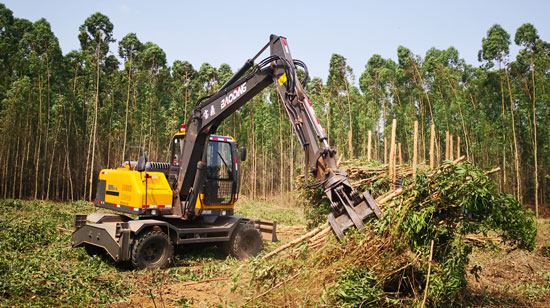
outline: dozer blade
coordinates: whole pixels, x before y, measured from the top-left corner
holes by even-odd
[[[382,218],[382,214],[378,206],[372,197],[367,191],[361,197],[361,202],[354,206],[349,205],[349,199],[342,202],[343,212],[336,216],[333,212],[327,216],[332,229],[339,240],[341,240],[344,236],[344,232],[348,229],[354,226],[360,231],[364,230],[363,220],[364,220],[373,213],[380,219]]]

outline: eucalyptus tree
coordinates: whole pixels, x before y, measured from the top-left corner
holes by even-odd
[[[193,67],[192,64],[186,61],[175,60],[172,66],[172,72],[173,94],[172,96],[173,104],[172,118],[179,123],[184,123],[188,117],[190,106],[189,102],[192,98],[194,82],[197,73]]]
[[[213,94],[217,86],[217,81],[218,75],[217,77],[218,72],[213,66],[208,63],[203,63],[199,69],[197,73],[197,77],[198,89],[201,95],[208,95]]]
[[[379,139],[383,136],[389,110],[393,102],[401,102],[396,79],[397,71],[397,65],[392,59],[383,59],[380,55],[376,54],[370,57],[365,67],[365,71],[361,75],[359,82],[359,86],[364,96],[365,103],[367,104],[367,108],[362,108],[360,112],[366,113],[363,117],[369,119],[374,122],[369,127],[375,126],[374,148],[375,148],[374,154],[375,160],[378,156],[378,147]],[[381,124],[379,120],[381,117]]]
[[[537,218],[539,211],[539,200],[538,196],[539,190],[538,169],[537,126],[537,114],[536,109],[537,93],[536,78],[535,55],[537,43],[539,36],[535,27],[529,23],[525,23],[517,29],[514,40],[517,45],[524,47],[523,52],[518,55],[518,59],[523,55],[528,57],[529,69],[531,77],[531,91],[526,87],[527,92],[532,104],[532,118],[531,118],[533,137],[532,135],[533,149],[534,174],[535,188],[534,190],[535,194],[535,206]]]
[[[144,44],[140,57],[140,68],[142,75],[142,81],[143,91],[142,95],[143,101],[147,103],[142,110],[147,116],[142,117],[147,119],[148,123],[145,128],[149,131],[145,134],[142,133],[141,144],[146,147],[147,152],[155,156],[159,154],[157,151],[151,152],[154,148],[158,147],[158,142],[153,143],[158,140],[159,133],[158,128],[163,123],[159,120],[164,116],[159,100],[160,90],[158,92],[161,73],[162,70],[166,68],[166,54],[156,43],[148,42]]]
[[[502,75],[504,72],[507,83],[510,103],[511,124],[513,139],[513,146],[516,175],[516,196],[521,200],[521,180],[519,166],[519,157],[515,127],[514,106],[514,102],[508,72],[506,67],[509,54],[510,36],[500,25],[496,24],[487,31],[487,36],[482,39],[482,48],[478,54],[479,61],[483,60],[497,62],[499,70],[501,94],[503,129],[503,170],[506,166],[506,138],[505,127],[506,115],[504,101],[505,101],[503,79]],[[504,175],[504,180],[506,184],[506,175]]]
[[[13,16],[13,12],[0,3],[0,87],[0,111],[3,107],[1,102],[9,89],[14,78],[22,78],[26,73],[26,60],[19,50],[20,42],[26,32],[32,31],[33,23],[25,19],[17,18]]]
[[[23,85],[21,82],[28,74],[28,67],[27,60],[19,48],[19,44],[22,38],[25,33],[32,30],[32,23],[25,19],[15,18],[11,10],[7,9],[3,4],[0,4],[0,115],[9,107],[10,103],[14,101],[15,97],[10,97],[9,94],[18,93],[21,101],[30,104],[31,93],[33,90],[32,86],[28,87]],[[19,151],[19,141],[24,142],[24,150],[28,151],[34,145],[30,143],[29,129],[25,131],[25,136],[21,130],[13,130],[12,132],[8,131],[4,134],[4,138],[0,138],[0,163],[5,164],[0,169],[1,178],[6,180],[0,186],[0,193],[7,194],[9,190],[7,173],[19,171],[8,167],[8,163],[13,161],[14,157]],[[19,124],[26,123],[25,127],[33,123],[27,122],[32,114],[33,106],[29,108],[30,113],[5,113],[5,122],[15,121]],[[18,137],[16,146],[12,137]],[[18,87],[16,92],[10,90],[14,87]],[[24,170],[18,165],[22,175]],[[15,187],[11,187],[13,196]],[[27,166],[28,160],[23,162]],[[32,187],[30,183],[27,187]],[[20,184],[20,194],[22,187]],[[30,83],[30,79],[26,80]]]
[[[29,111],[33,110],[27,106],[28,101],[32,87],[31,80],[27,75],[13,81],[2,102],[3,108],[0,112],[0,132],[3,136],[2,141],[2,156],[0,156],[2,183],[0,186],[1,197],[6,198],[12,198],[21,197],[23,175],[27,161],[19,158],[26,156],[20,154],[25,152],[25,145],[28,151],[29,147],[28,136],[24,136],[18,133],[25,130],[23,124],[27,125],[29,122]],[[15,192],[17,185],[19,188],[19,195]],[[11,163],[15,161],[15,166]],[[14,166],[9,169],[8,166]]]
[[[36,78],[38,93],[38,128],[39,134],[35,152],[35,192],[34,197],[38,198],[38,192],[44,190],[43,185],[49,185],[49,181],[45,181],[45,172],[41,172],[41,184],[39,184],[39,180],[40,160],[49,161],[48,156],[51,153],[48,151],[50,130],[51,84],[51,78],[53,66],[62,61],[62,55],[58,40],[51,30],[50,24],[43,18],[33,23],[31,30],[25,33],[19,43],[19,47],[23,55],[27,60],[29,64],[29,73]],[[43,135],[44,137],[44,151],[42,152]]]
[[[470,154],[470,135],[469,128],[467,124],[466,103],[465,92],[465,82],[467,81],[468,75],[464,73],[465,67],[465,61],[459,57],[459,53],[453,46],[445,50],[439,50],[432,47],[426,54],[422,69],[429,80],[431,87],[430,91],[433,95],[434,101],[440,101],[433,107],[437,117],[445,117],[445,128],[455,134],[459,135],[462,133],[468,159],[474,159]],[[445,116],[439,116],[441,112]]]
[[[99,109],[99,120],[101,120],[101,125],[98,130],[98,145],[103,145],[99,147],[104,153],[100,156],[101,160],[98,160],[99,168],[112,167],[111,153],[117,157],[116,161],[118,162],[118,157],[123,156],[120,152],[120,147],[114,147],[114,150],[111,150],[112,144],[117,142],[123,134],[123,120],[120,116],[121,113],[115,111],[123,109],[123,105],[118,104],[122,101],[123,84],[122,85],[125,74],[119,70],[120,63],[115,55],[111,54],[104,58],[103,81],[107,86],[102,91],[105,98]]]
[[[140,42],[135,33],[128,33],[119,43],[118,51],[119,55],[125,62],[125,69],[127,72],[127,85],[126,98],[125,109],[124,132],[123,145],[122,156],[122,160],[126,159],[125,158],[127,140],[128,128],[128,121],[129,105],[131,93],[135,91],[133,84],[133,77],[135,73],[135,69],[134,62],[139,53],[143,50],[143,44]]]
[[[96,76],[95,83],[94,113],[93,120],[91,141],[88,150],[88,156],[91,160],[90,167],[85,169],[89,173],[89,187],[88,200],[91,200],[92,194],[93,179],[95,170],[94,165],[96,142],[98,115],[98,110],[100,95],[100,71],[102,62],[109,52],[109,43],[114,42],[113,35],[113,25],[108,17],[98,12],[96,12],[85,20],[84,24],[79,27],[79,39],[82,51],[88,56],[93,56]]]
[[[222,63],[218,69],[216,73],[217,77],[217,83],[220,87],[232,77],[233,73],[231,68],[227,63]],[[219,129],[222,134],[225,134],[232,131],[234,133],[236,130],[236,116],[234,112],[229,118],[224,121]]]
[[[73,50],[64,56],[67,89],[68,104],[66,109],[68,116],[65,117],[66,122],[64,126],[65,140],[65,176],[67,182],[68,180],[67,199],[71,200],[76,197],[81,197],[85,195],[84,187],[87,177],[83,179],[79,176],[73,178],[73,170],[80,171],[81,166],[78,162],[86,161],[88,153],[83,153],[83,151],[72,151],[69,149],[78,148],[86,148],[86,133],[87,127],[86,123],[87,109],[86,105],[88,92],[87,88],[89,81],[85,73],[85,55],[79,50]]]
[[[340,107],[341,111],[341,116],[346,116],[347,113],[348,120],[347,135],[348,153],[350,157],[353,157],[353,132],[352,109],[348,78],[354,76],[351,67],[347,64],[346,60],[342,55],[336,54],[332,54],[329,65],[329,74],[327,80],[327,86],[332,97],[336,99],[336,108]],[[332,129],[331,128],[331,116],[333,114],[338,114],[329,103],[327,112],[328,114],[327,129],[329,140]],[[334,127],[337,133],[335,139],[346,140],[342,135],[341,138],[338,134],[339,131],[345,132],[345,126],[343,125],[339,127]],[[340,101],[340,98],[345,94],[347,101],[347,111],[344,105],[345,103]]]
[[[381,79],[382,71],[386,66],[386,60],[377,54],[373,54],[365,66],[365,71],[361,75],[359,79],[359,86],[364,95],[367,100],[372,100],[373,104],[377,110],[382,110],[382,127],[385,127],[386,117],[385,102],[386,104],[386,92],[385,83]]]

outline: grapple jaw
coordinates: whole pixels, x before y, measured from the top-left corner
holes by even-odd
[[[378,206],[372,196],[367,192],[360,194],[350,185],[347,179],[347,174],[339,169],[337,171],[331,174],[325,184],[325,192],[330,202],[332,213],[328,215],[328,220],[333,231],[339,240],[344,237],[344,232],[348,229],[354,226],[360,231],[365,229],[363,221],[373,213],[381,220],[382,214]]]

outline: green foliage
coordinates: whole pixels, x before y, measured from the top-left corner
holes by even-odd
[[[497,230],[505,240],[509,240],[521,248],[532,250],[535,244],[536,228],[535,222],[531,212],[509,195],[498,193],[494,183],[480,170],[471,163],[467,162],[444,170],[431,178],[419,176],[415,187],[406,195],[413,198],[408,208],[402,213],[403,221],[401,228],[408,233],[413,247],[428,246],[430,240],[435,238],[437,242],[446,242],[450,238],[476,232],[486,232],[490,230]]]
[[[96,12],[86,19],[84,23],[79,28],[79,38],[81,46],[84,51],[88,51],[92,53],[98,53],[102,57],[106,56],[109,50],[108,44],[114,41],[112,34],[114,27],[108,17],[98,12]]]
[[[74,213],[78,211],[90,211],[90,204],[74,203],[68,206],[41,202],[25,202],[14,200],[0,201],[0,230],[0,300],[0,306],[38,307],[49,306],[84,306],[92,304],[109,303],[124,297],[130,293],[132,286],[124,283],[121,274],[112,262],[106,262],[98,257],[90,258],[83,249],[74,249],[70,247],[70,234],[59,232],[58,227],[70,229],[74,219]]]
[[[313,228],[326,221],[326,217],[331,211],[330,207],[330,203],[324,193],[323,189],[319,187],[315,188],[310,188],[306,187],[305,182],[301,181],[300,180],[298,189],[303,211],[307,222],[308,229]]]
[[[466,287],[465,273],[472,247],[464,241],[464,235],[472,233],[496,231],[506,240],[520,248],[531,250],[535,248],[536,226],[532,213],[511,196],[497,192],[494,182],[471,163],[466,162],[460,165],[448,167],[431,177],[420,175],[414,187],[403,196],[407,202],[401,211],[390,212],[393,217],[387,219],[400,222],[394,227],[394,231],[405,236],[413,252],[420,253],[426,258],[429,254],[431,241],[434,240],[433,259],[435,263],[432,269],[431,282],[428,292],[430,301],[433,306],[446,306],[453,303]],[[428,270],[423,266],[423,272]]]
[[[332,299],[335,305],[339,307],[378,307],[379,302],[383,295],[383,290],[378,282],[377,276],[371,271],[364,268],[350,267],[339,273],[338,279],[333,290],[329,291],[328,297]]]
[[[539,38],[538,32],[533,25],[529,23],[525,23],[517,29],[514,39],[516,45],[524,46],[531,50],[535,48],[536,43]]]
[[[482,50],[480,50],[478,55],[479,61],[486,60],[490,61],[497,60],[501,63],[508,54],[509,54],[510,36],[499,24],[494,24],[487,32],[487,37],[482,39]]]
[[[349,231],[341,244],[342,248],[326,249],[323,261],[317,259],[309,260],[307,264],[320,264],[327,259],[340,264],[336,279],[325,292],[324,298],[339,306],[357,307],[362,305],[379,306],[383,303],[394,303],[398,305],[409,305],[420,304],[426,283],[432,240],[434,244],[427,301],[427,307],[447,307],[455,304],[463,297],[467,284],[466,277],[472,245],[464,239],[468,234],[495,232],[512,247],[533,250],[537,231],[533,213],[511,196],[498,192],[496,184],[472,163],[466,162],[459,165],[445,165],[432,175],[419,172],[415,183],[406,189],[403,194],[384,206],[384,219],[372,222],[368,228],[371,232],[365,235]],[[310,199],[309,207],[325,199],[319,189],[301,186],[300,193],[304,200]],[[361,174],[366,178],[376,176],[362,172],[353,163],[347,171],[354,170],[351,182],[362,183]],[[314,210],[309,223],[319,222],[319,210]],[[388,185],[388,178],[382,177],[378,186]],[[482,268],[473,266],[472,274],[477,274]],[[373,260],[372,255],[377,255],[379,259]]]

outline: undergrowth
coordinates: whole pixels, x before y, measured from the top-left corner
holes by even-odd
[[[0,202],[0,306],[30,307],[61,306],[73,307],[112,302],[129,294],[132,287],[125,283],[118,268],[111,262],[106,262],[98,257],[91,258],[81,249],[73,249],[70,245],[70,235],[61,229],[72,229],[75,212],[91,212],[94,208],[85,202],[79,202],[59,205],[37,201],[33,202],[12,200]]]

